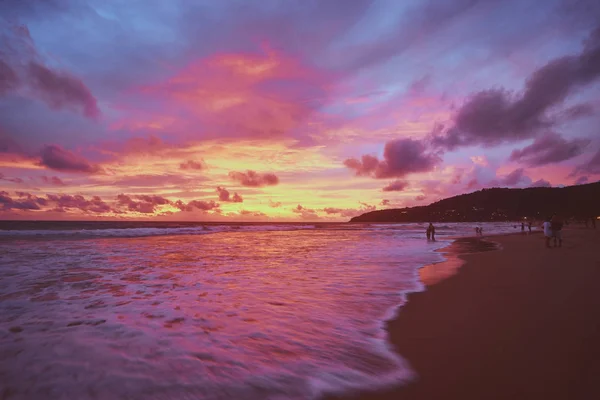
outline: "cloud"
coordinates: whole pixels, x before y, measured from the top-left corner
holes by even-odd
[[[302,219],[309,219],[313,220],[315,219],[319,219],[319,217],[316,211],[317,210],[307,208],[299,204],[294,209],[293,207],[292,212],[299,214]]]
[[[126,188],[124,189],[135,188],[153,189],[157,187],[176,187],[195,186],[207,179],[204,177],[198,177],[190,178],[184,175],[177,173],[165,173],[159,175],[145,174],[129,176],[125,176],[121,178],[118,178],[111,183],[112,186]]]
[[[432,170],[441,160],[437,155],[428,152],[424,143],[420,141],[408,138],[390,141],[385,144],[384,151],[383,160],[379,160],[377,157],[369,155],[363,155],[360,160],[353,158],[343,161],[345,166],[354,170],[357,176],[371,176],[378,179],[397,177],[403,177],[410,173],[427,172]]]
[[[539,179],[531,184],[530,187],[552,187],[551,183],[543,179]]]
[[[383,199],[380,204],[380,205],[385,206],[390,205],[390,200],[388,199]]]
[[[28,29],[25,25],[13,26],[6,25],[0,32],[4,51],[0,55],[0,95],[12,92],[22,95],[23,90],[28,91],[29,95],[40,99],[53,109],[73,109],[79,111],[88,118],[95,119],[100,116],[96,98],[92,94],[88,87],[78,78],[67,72],[55,70],[45,65],[32,39]]]
[[[532,167],[561,162],[573,158],[582,154],[585,148],[589,145],[591,141],[587,139],[577,139],[567,140],[555,133],[548,133],[544,135],[537,137],[532,144],[522,149],[513,151],[510,156],[510,161],[520,162]]]
[[[273,139],[289,136],[302,138],[302,122],[315,112],[328,96],[327,87],[333,77],[329,71],[314,68],[298,59],[275,50],[266,44],[250,52],[230,52],[224,51],[205,57],[197,57],[165,81],[138,88],[138,95],[162,103],[161,110],[165,115],[173,116],[185,114],[186,120],[174,118],[170,128],[183,135],[194,126],[203,126],[203,137]],[[141,120],[146,120],[148,127],[155,116],[155,112],[142,112]]]
[[[59,178],[55,176],[50,176],[52,177],[46,176],[42,176],[40,177],[43,183],[54,185],[57,186],[65,186],[66,184]]]
[[[580,174],[589,174],[591,175],[600,174],[600,150],[598,150],[592,158],[587,162],[576,167],[574,171],[569,175],[574,176]]]
[[[600,76],[600,26],[590,36],[582,52],[578,55],[561,57],[553,60],[537,70],[528,78],[522,93],[518,94],[502,89],[491,89],[477,92],[466,101],[454,116],[454,125],[442,135],[438,127],[432,134],[432,143],[436,146],[450,150],[460,146],[475,145],[491,146],[504,142],[532,138],[555,123],[547,113],[554,107],[562,103],[574,91],[591,83]]]
[[[334,215],[336,214],[340,216],[349,218],[360,215],[364,213],[376,210],[376,206],[360,202],[361,206],[357,209],[346,209],[330,207],[327,207],[322,210],[329,215]],[[389,203],[389,200],[385,201],[385,205]]]
[[[202,170],[204,167],[204,163],[195,161],[189,160],[185,162],[180,164],[179,168],[182,170]]]
[[[88,199],[81,195],[74,195],[60,194],[62,195],[47,194],[47,200],[55,206],[55,211],[65,211],[65,209],[78,209],[84,212],[99,214],[113,212],[113,209],[98,196],[94,196]]]
[[[415,201],[421,201],[425,200],[426,196],[422,195],[419,195],[415,197]]]
[[[570,107],[564,110],[561,114],[561,120],[567,121],[582,118],[591,116],[595,115],[595,110],[594,106],[588,103],[584,103],[582,104],[578,104]]]
[[[403,191],[409,184],[407,181],[397,180],[393,182],[392,182],[386,186],[382,189],[384,192],[397,191]]]
[[[139,195],[132,197],[124,194],[120,194],[116,197],[119,205],[126,206],[129,211],[150,214],[155,212],[158,206],[172,204],[171,201],[161,196],[155,195]]]
[[[5,62],[0,58],[0,95],[7,93],[11,91],[16,88],[19,84],[19,80],[18,76],[14,70],[12,69],[10,65]]]
[[[66,172],[91,173],[96,173],[102,171],[100,167],[97,165],[92,164],[83,158],[69,151],[68,151],[57,145],[45,145],[42,149],[40,153],[41,158],[40,165],[56,170]]]
[[[524,168],[520,168],[516,169],[501,179],[500,181],[501,185],[514,186],[524,183],[530,183],[531,179],[524,175]]]
[[[217,191],[219,196],[219,200],[225,202],[232,202],[239,203],[243,202],[243,199],[236,191],[233,196],[230,196],[230,192],[224,188],[220,187],[217,187]]]
[[[259,187],[277,185],[279,181],[278,177],[272,173],[258,173],[248,169],[245,173],[233,171],[229,173],[229,177],[233,180],[238,181],[241,185],[251,187]]]
[[[193,200],[187,203],[185,203],[179,200],[173,204],[182,211],[192,212],[196,209],[203,211],[208,211],[212,210],[217,211],[220,206],[219,204],[213,201],[209,201]]]
[[[282,203],[280,202],[275,202],[271,200],[273,199],[269,199],[269,206],[273,208],[276,208],[281,207]]]
[[[245,210],[240,210],[239,213],[239,215],[243,216],[258,217],[267,217],[267,214],[263,213],[264,212]]]
[[[69,108],[82,109],[84,115],[89,118],[97,118],[100,114],[96,99],[82,81],[77,78],[72,76],[65,72],[60,72],[54,71],[43,65],[35,62],[30,62],[28,69],[31,86],[36,89],[42,99],[51,107],[56,109]]]
[[[0,180],[2,180],[14,183],[20,184],[24,182],[24,180],[20,178],[16,177],[8,177],[1,173],[0,174]]]
[[[18,197],[27,197],[24,199],[14,199],[10,197],[8,192],[4,191],[0,191],[0,205],[2,206],[1,210],[5,211],[10,210],[40,210],[40,205],[45,205],[45,199],[39,198],[38,197],[23,193],[23,196]]]
[[[588,176],[581,176],[576,180],[574,184],[577,185],[585,184],[588,183],[589,179]]]

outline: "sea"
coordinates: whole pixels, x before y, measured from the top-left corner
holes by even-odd
[[[436,242],[425,239],[426,224],[274,223],[82,222],[24,222],[0,221],[0,395],[8,399],[80,400],[239,399],[316,399],[330,393],[376,389],[416,378],[408,362],[389,348],[384,322],[393,317],[407,300],[407,294],[427,289],[419,279],[419,268],[445,260],[440,250],[458,237],[473,236],[475,223],[437,223]],[[481,223],[485,235],[517,231],[512,223]]]

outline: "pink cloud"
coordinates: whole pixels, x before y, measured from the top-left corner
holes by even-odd
[[[40,165],[59,171],[69,172],[90,173],[95,173],[103,171],[98,165],[94,165],[83,158],[69,151],[68,151],[57,145],[45,145],[42,149],[40,153],[41,158]]]
[[[20,178],[16,177],[8,177],[1,173],[0,174],[0,180],[2,180],[14,183],[20,184],[24,182],[24,180]]]
[[[322,210],[329,215],[340,215],[338,216],[349,218],[360,215],[366,212],[375,211],[377,206],[372,206],[365,203],[360,203],[361,207],[354,209],[346,208],[346,209],[330,207],[327,207]],[[381,202],[389,205],[389,200],[385,200]]]
[[[119,194],[117,197],[118,205],[126,206],[129,211],[142,213],[151,214],[155,212],[157,206],[162,205],[172,204],[171,201],[161,196],[155,195],[139,195],[135,196],[134,195],[135,199],[130,196],[123,194]]]
[[[277,185],[279,182],[279,178],[275,174],[271,173],[258,173],[252,170],[247,170],[246,173],[233,171],[229,173],[229,177],[233,180],[238,181],[241,185],[251,187],[257,187]]]
[[[99,214],[113,212],[113,209],[98,196],[94,196],[87,200],[84,196],[78,195],[65,195],[67,194],[58,195],[48,194],[47,197],[48,201],[52,203],[55,207],[55,211],[65,211],[65,209],[77,209],[85,212],[89,212]]]
[[[384,192],[397,191],[402,191],[409,186],[409,182],[401,180],[397,180],[393,182],[392,182],[386,186],[382,189]]]
[[[201,170],[205,167],[204,166],[202,162],[192,161],[193,160],[189,160],[185,162],[180,164],[180,169],[185,170]]]
[[[387,142],[384,149],[384,159],[380,160],[376,157],[364,154],[360,160],[354,158],[345,160],[344,163],[347,167],[354,170],[357,176],[372,176],[378,179],[396,177],[403,177],[410,173],[414,173],[431,171],[441,160],[438,155],[428,152],[424,142],[408,138]]]
[[[182,211],[189,211],[187,212],[193,211],[196,209],[203,211],[217,210],[220,206],[219,204],[213,201],[209,201],[193,200],[187,203],[185,203],[179,200],[173,204]]]
[[[231,196],[229,191],[224,188],[220,187],[217,187],[217,192],[219,196],[219,200],[225,202],[237,202],[239,203],[243,202],[243,199],[236,191],[233,196]]]
[[[40,206],[47,204],[45,199],[30,195],[25,193],[17,199],[10,197],[8,192],[4,191],[0,191],[0,206],[2,206],[1,210],[5,211],[10,210],[40,210]],[[20,198],[22,197],[27,197],[24,199]]]
[[[58,186],[65,186],[65,183],[59,178],[55,176],[50,176],[52,177],[46,176],[41,176],[41,179],[44,183],[53,185]]]
[[[267,217],[267,216],[264,212],[246,210],[242,210],[238,213],[243,216],[258,217]]]
[[[290,134],[317,109],[316,105],[321,104],[326,95],[332,75],[305,65],[301,61],[266,48],[262,54],[239,53],[219,54],[195,61],[165,82],[160,84],[141,88],[140,92],[145,96],[150,96],[164,103],[164,114],[186,113],[195,126],[202,126],[206,136],[231,137],[272,138]],[[176,132],[190,130],[177,121],[173,121]],[[146,118],[149,124],[153,115],[148,114]]]
[[[294,209],[293,207],[292,212],[299,214],[302,219],[308,219],[310,220],[319,219],[319,217],[316,211],[317,210],[307,208],[299,204]]]

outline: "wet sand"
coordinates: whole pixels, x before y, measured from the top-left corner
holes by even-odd
[[[542,234],[510,235],[491,238],[502,246],[502,250],[459,255],[464,250],[459,242],[447,249],[449,261],[421,269],[421,278],[428,286],[426,291],[409,295],[408,302],[400,311],[397,318],[387,323],[392,345],[409,363],[418,376],[416,380],[401,387],[374,393],[355,393],[346,399],[462,399],[600,399],[600,230],[574,228],[565,230],[563,248],[545,249]]]

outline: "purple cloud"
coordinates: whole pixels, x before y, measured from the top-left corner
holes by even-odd
[[[56,109],[69,108],[82,109],[84,115],[89,118],[97,118],[100,114],[96,99],[82,81],[64,72],[56,72],[41,64],[35,62],[31,62],[28,68],[29,76],[31,80],[30,84],[37,90],[41,98],[51,107]]]
[[[245,173],[233,171],[229,173],[229,177],[233,180],[238,181],[241,185],[251,187],[261,187],[266,186],[275,185],[279,183],[279,179],[275,174],[271,173],[258,173],[248,169]]]
[[[401,180],[397,180],[393,182],[392,182],[383,188],[382,190],[386,192],[395,191],[403,191],[410,184],[406,181]]]
[[[591,175],[600,174],[600,150],[598,150],[592,158],[587,162],[583,164],[576,167],[574,171],[569,175],[571,176],[582,174],[589,174]]]
[[[45,166],[51,169],[67,172],[92,173],[96,173],[102,171],[99,166],[92,164],[83,158],[68,151],[57,145],[45,145],[40,153],[41,157],[40,165]]]
[[[46,176],[41,176],[41,179],[44,183],[53,185],[58,186],[65,186],[65,183],[59,178],[55,176],[50,176],[52,177]]]
[[[582,104],[578,104],[570,107],[566,109],[562,112],[561,119],[567,121],[595,115],[595,110],[594,106],[588,103],[584,103]]]
[[[537,137],[532,144],[522,149],[513,151],[510,156],[510,161],[520,162],[532,167],[544,165],[552,163],[556,163],[570,159],[580,155],[590,143],[591,141],[587,139],[577,139],[567,140],[555,133],[550,133]]]
[[[532,182],[528,177],[524,175],[524,169],[520,168],[513,171],[501,179],[500,182],[501,184],[509,186],[515,186],[522,183]]]
[[[34,196],[27,193],[22,193],[22,195],[17,194],[19,197],[19,199],[14,199],[10,197],[9,193],[5,191],[0,191],[0,205],[2,206],[1,210],[7,211],[8,210],[39,210],[41,205],[45,205],[45,199]],[[23,200],[22,197],[27,197]]]
[[[561,57],[553,60],[537,70],[528,78],[523,92],[520,96],[503,89],[491,89],[476,93],[465,102],[454,117],[454,125],[443,134],[433,131],[432,136],[432,144],[448,150],[467,145],[481,145],[492,146],[503,142],[520,140],[533,137],[554,123],[547,113],[552,108],[562,103],[574,91],[595,81],[600,75],[600,26],[590,36],[582,52],[578,55]]]
[[[353,158],[345,160],[344,163],[347,167],[354,170],[357,176],[372,176],[378,179],[397,177],[402,177],[411,173],[426,172],[431,170],[441,161],[440,157],[432,153],[427,152],[427,148],[423,142],[417,140],[406,138],[387,142],[384,149],[384,159],[380,161],[377,157],[369,155],[363,155],[360,160]]]
[[[185,162],[180,164],[180,169],[185,170],[202,170],[204,167],[204,163],[195,161],[189,160]]]
[[[12,90],[16,88],[19,84],[19,80],[18,76],[14,70],[12,69],[10,65],[5,62],[0,58],[0,95],[7,93]]]
[[[100,115],[96,99],[86,85],[78,78],[65,71],[56,71],[45,65],[42,61],[42,56],[37,50],[34,42],[26,25],[11,26],[4,20],[5,25],[0,32],[0,39],[3,45],[3,50],[0,54],[0,95],[12,92],[20,94],[19,89],[26,89],[54,109],[74,109],[83,113],[86,117],[94,119]]]
[[[126,207],[130,211],[149,214],[155,212],[157,206],[162,205],[172,204],[171,201],[161,196],[155,195],[137,195],[134,200],[131,196],[123,194],[119,194],[117,197],[118,204]]]
[[[0,180],[2,180],[14,183],[20,184],[24,182],[24,180],[20,178],[16,177],[8,177],[1,173],[0,174]]]
[[[551,183],[543,179],[539,179],[531,184],[530,187],[552,187]]]
[[[235,202],[239,203],[243,202],[243,199],[236,191],[232,197],[227,189],[218,186],[216,190],[219,196],[219,200],[225,202]]]
[[[588,183],[589,179],[588,176],[581,176],[575,181],[575,185],[579,185]]]
[[[49,202],[53,203],[56,209],[53,211],[63,211],[66,209],[78,209],[85,212],[89,212],[98,214],[111,212],[114,210],[97,195],[87,200],[84,196],[78,195],[58,195],[48,194],[47,198]]]

